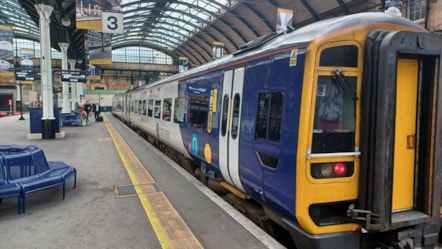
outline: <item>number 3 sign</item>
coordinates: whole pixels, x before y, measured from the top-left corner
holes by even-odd
[[[110,33],[119,34],[123,33],[123,14],[121,13],[107,12],[102,12],[102,32],[105,33]]]

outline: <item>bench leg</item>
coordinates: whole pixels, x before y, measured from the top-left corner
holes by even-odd
[[[23,193],[22,202],[22,213],[25,213],[26,209],[26,193]]]
[[[63,199],[65,199],[66,186],[65,188],[66,185],[66,182],[64,181],[62,189],[63,193]]]

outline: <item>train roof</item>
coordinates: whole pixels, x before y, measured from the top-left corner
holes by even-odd
[[[139,87],[135,90],[147,88],[188,76],[199,73],[203,71],[213,69],[226,64],[231,63],[258,55],[289,47],[298,46],[303,46],[320,37],[343,29],[357,26],[377,23],[382,24],[393,24],[411,27],[422,32],[427,32],[425,29],[408,19],[396,15],[379,12],[366,12],[333,18],[320,21],[313,23],[288,33],[276,34],[271,34],[264,37],[257,38],[258,42],[253,41],[246,44],[238,51],[232,54],[189,70],[185,72],[177,74],[156,82]]]

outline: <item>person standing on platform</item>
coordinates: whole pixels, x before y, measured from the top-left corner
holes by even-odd
[[[89,115],[90,111],[91,113],[92,107],[89,102],[90,101],[86,101],[85,105],[84,106],[84,110],[86,111],[87,117],[86,115],[86,120],[88,120]]]
[[[96,102],[93,106],[92,108],[94,113],[95,120],[97,121],[97,120],[100,115],[100,106],[98,102]]]

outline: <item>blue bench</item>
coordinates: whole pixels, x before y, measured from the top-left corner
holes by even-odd
[[[77,174],[76,169],[61,162],[48,162],[43,151],[39,148],[32,145],[27,146],[8,145],[4,146],[0,146],[0,165],[2,173],[2,179],[0,179],[0,198],[8,197],[17,195],[19,200],[18,205],[19,213],[26,212],[26,194],[60,185],[64,186],[62,196],[65,199],[66,186],[66,182],[69,178],[74,177],[74,189],[76,186],[76,180]],[[14,186],[18,187],[18,191],[13,189]],[[4,189],[4,194],[1,189]]]

